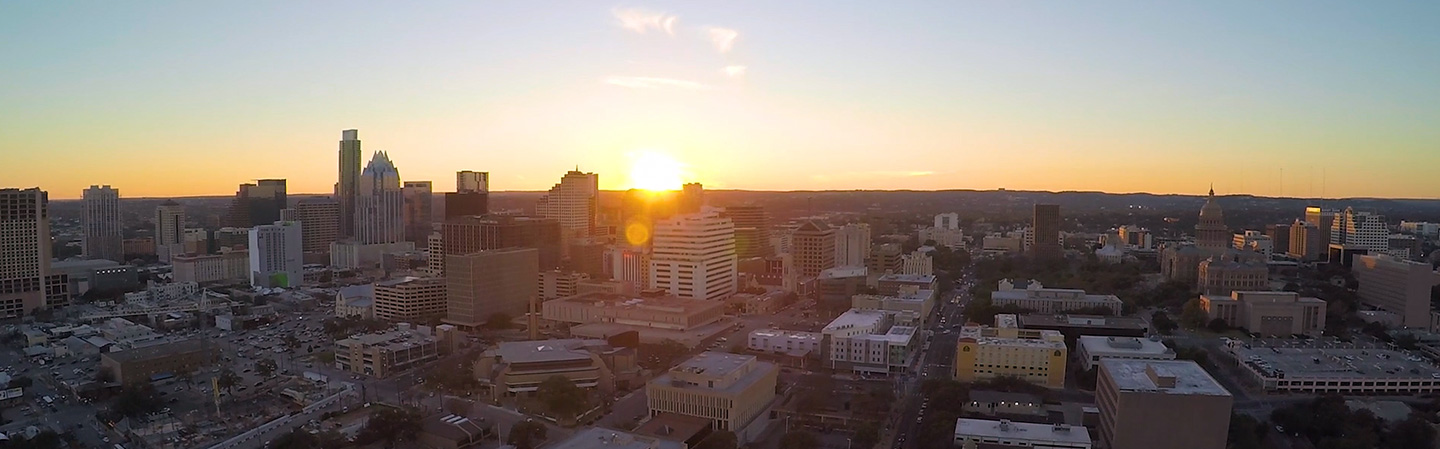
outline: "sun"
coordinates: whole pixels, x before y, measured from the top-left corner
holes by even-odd
[[[642,152],[635,157],[630,173],[631,187],[641,189],[656,191],[677,190],[682,187],[682,164],[665,154],[653,152]]]

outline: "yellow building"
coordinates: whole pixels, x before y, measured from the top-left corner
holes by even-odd
[[[962,328],[956,350],[955,379],[962,381],[973,381],[1005,376],[1011,376],[1051,388],[1063,388],[1066,370],[1067,350],[1062,333],[1052,330],[1019,329],[1016,315],[1002,314],[996,316],[996,327],[969,324]]]
[[[666,413],[710,419],[713,428],[734,432],[741,442],[753,441],[764,428],[766,423],[764,412],[776,396],[775,391],[779,369],[776,365],[761,361],[753,356],[713,352],[705,352],[686,361],[650,381],[646,389],[651,415]]]

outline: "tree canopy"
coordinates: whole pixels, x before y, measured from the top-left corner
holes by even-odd
[[[508,444],[516,446],[517,449],[533,449],[546,439],[547,435],[547,428],[542,424],[531,419],[527,419],[512,426],[506,440]]]
[[[551,413],[555,414],[557,418],[572,419],[589,409],[588,393],[577,386],[571,379],[557,375],[546,378],[538,387],[537,395]]]

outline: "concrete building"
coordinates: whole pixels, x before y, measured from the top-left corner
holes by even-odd
[[[1342,247],[1363,249],[1372,254],[1379,254],[1386,253],[1389,249],[1388,237],[1390,233],[1382,215],[1366,212],[1358,212],[1348,206],[1344,211],[1335,215],[1330,234],[1330,245],[1337,245]]]
[[[578,294],[578,285],[583,282],[589,280],[589,276],[583,273],[557,270],[549,270],[538,273],[538,293],[541,301],[547,301]]]
[[[82,192],[82,256],[87,259],[100,259],[118,261],[124,261],[123,244],[123,225],[120,220],[119,203],[119,190],[108,185],[102,186],[93,185]]]
[[[249,280],[252,286],[277,287],[296,287],[303,281],[303,259],[302,226],[297,222],[276,222],[275,224],[255,226],[250,232],[249,247]]]
[[[859,294],[852,296],[851,307],[855,309],[876,310],[899,313],[895,318],[896,324],[920,327],[925,327],[925,319],[930,317],[936,302],[937,292],[933,290],[922,290],[913,288],[906,288],[894,295],[879,295]]]
[[[1089,449],[1093,447],[1089,433],[1084,427],[1073,428],[1065,424],[1041,424],[1021,422],[1013,422],[1007,419],[996,420],[963,418],[958,418],[954,433],[953,446],[962,449],[993,449],[1014,447],[1042,449]]]
[[[1216,199],[1213,188],[1211,188],[1199,215],[1199,222],[1196,226],[1196,245],[1204,250],[1218,251],[1233,247],[1233,235],[1225,223],[1223,211]]]
[[[219,254],[193,255],[180,255],[172,258],[172,272],[175,282],[211,283],[216,282],[232,282],[249,281],[250,275],[249,250],[231,250],[227,248],[222,248]]]
[[[1161,447],[1179,449],[1225,449],[1233,401],[1231,394],[1193,361],[1167,361],[1107,359],[1101,361],[1095,394],[1100,416],[1100,438],[1109,449],[1149,449]]]
[[[52,247],[50,236],[47,193],[37,188],[21,189],[0,189],[0,318],[10,318],[19,317],[45,307],[47,298],[45,285],[50,269]]]
[[[407,277],[379,282],[373,284],[373,316],[378,319],[394,322],[424,323],[431,320],[445,317],[448,305],[446,280],[441,278],[421,278]]]
[[[183,237],[182,254],[207,254],[209,250],[210,237],[208,231],[202,228],[186,228],[183,233]]]
[[[402,185],[403,205],[403,218],[405,233],[405,239],[414,243],[417,247],[427,245],[428,237],[432,231],[433,214],[432,210],[433,196],[432,181],[405,181]]]
[[[487,440],[495,438],[498,429],[492,426],[486,426],[482,423],[463,416],[447,413],[440,413],[426,418],[421,422],[420,429],[415,438],[423,447],[438,449],[462,449],[479,447]]]
[[[966,382],[993,378],[1001,376],[1014,376],[1032,383],[1052,388],[1063,388],[1067,355],[1067,348],[1062,334],[1056,331],[1019,329],[1016,315],[1001,314],[996,316],[996,327],[966,324],[960,332],[955,361],[955,379]]]
[[[1433,240],[1440,237],[1440,223],[1406,221],[1402,220],[1398,228],[1403,232],[1423,237],[1424,238]]]
[[[937,229],[948,230],[956,230],[960,229],[959,222],[959,217],[958,213],[950,212],[952,213],[944,213],[935,215],[933,227]]]
[[[964,240],[964,232],[960,229],[949,229],[928,227],[919,231],[919,242],[924,243],[928,241],[933,241],[935,245],[953,248],[963,248],[966,246]]]
[[[49,277],[61,276],[66,285],[66,293],[72,298],[83,294],[92,289],[109,292],[134,290],[139,288],[139,271],[135,266],[123,265],[114,261],[99,259],[89,260],[70,260],[51,263]],[[242,280],[244,270],[242,266]]]
[[[458,326],[463,330],[472,330],[483,325],[495,314],[503,314],[512,318],[523,316],[528,312],[531,299],[537,296],[539,251],[533,248],[510,248],[482,251],[464,255],[446,256],[447,314],[444,322]]]
[[[649,288],[651,271],[650,266],[650,251],[648,247],[623,245],[624,246],[613,246],[606,251],[609,262],[609,271],[611,278],[625,285],[624,292],[628,294],[637,294]]]
[[[102,353],[100,357],[100,369],[109,371],[119,383],[128,385],[148,382],[155,376],[168,374],[176,375],[182,372],[195,372],[210,365],[219,354],[219,347],[211,345],[207,346],[203,340],[184,340],[175,342],[141,347],[132,349]]]
[[[713,429],[733,432],[742,444],[756,440],[769,422],[764,413],[776,397],[775,390],[779,369],[776,365],[761,361],[752,356],[705,352],[681,363],[647,383],[646,391],[651,416],[666,413],[710,419]]]
[[[362,244],[387,244],[405,241],[404,204],[404,193],[398,170],[384,151],[373,153],[372,158],[361,173],[355,203],[355,241]]]
[[[1440,392],[1440,372],[1425,358],[1407,353],[1385,349],[1346,348],[1311,346],[1270,347],[1254,344],[1249,347],[1242,342],[1231,340],[1226,347],[1243,372],[1266,391],[1291,392],[1306,394],[1377,395],[1419,395]]]
[[[735,251],[734,228],[732,222],[713,213],[702,212],[655,220],[650,261],[650,288],[664,290],[675,296],[693,299],[722,300],[737,292],[738,267]]]
[[[860,293],[867,286],[868,276],[868,269],[864,267],[837,267],[822,271],[815,282],[817,295],[817,304],[820,309],[833,315],[837,314],[850,307],[851,297]]]
[[[1132,337],[1079,336],[1076,347],[1078,358],[1086,370],[1094,369],[1102,359],[1153,360],[1174,360],[1176,356],[1175,352],[1157,339]]]
[[[561,266],[561,228],[559,222],[555,220],[530,217],[504,216],[466,216],[447,220],[441,225],[439,257],[433,250],[429,259],[431,272],[441,275],[445,273],[445,256],[464,255],[482,251],[516,247],[533,248],[537,251],[537,270],[555,269]]]
[[[334,350],[335,368],[344,371],[369,375],[381,378],[409,369],[438,358],[438,347],[435,337],[423,327],[413,331],[408,323],[400,323],[395,329],[384,332],[358,335],[336,341]]]
[[[335,299],[335,317],[356,317],[364,319],[375,319],[374,308],[374,285],[353,285],[340,288]]]
[[[1230,296],[1202,295],[1200,301],[1210,320],[1221,319],[1231,326],[1244,328],[1252,332],[1266,335],[1285,336],[1298,334],[1320,336],[1324,329],[1326,314],[1326,302],[1317,298],[1301,297],[1296,292],[1235,291]]]
[[[577,170],[568,172],[537,203],[537,215],[559,222],[562,242],[567,242],[573,239],[591,236],[595,233],[598,208],[598,174],[581,172]]]
[[[253,183],[246,183],[239,186],[226,217],[226,226],[233,227],[248,228],[271,223],[281,220],[280,211],[288,207],[287,186],[287,181],[283,179],[261,179]]]
[[[572,324],[609,323],[631,326],[638,328],[686,331],[718,322],[724,315],[725,303],[717,301],[699,300],[667,296],[651,296],[637,297],[629,295],[595,292],[543,302],[542,316],[547,320]]]
[[[1267,264],[1260,259],[1240,257],[1237,252],[1229,254],[1213,256],[1201,262],[1198,267],[1197,278],[1197,287],[1202,294],[1215,295],[1227,295],[1235,291],[1261,291],[1269,289],[1269,270]]]
[[[826,225],[812,221],[807,221],[794,231],[792,237],[792,254],[799,278],[813,278],[819,276],[822,271],[835,267],[835,230]]]
[[[667,439],[600,427],[586,427],[565,439],[547,446],[547,449],[685,449],[692,446],[687,446],[685,442],[667,440]],[[665,427],[667,431],[674,430],[670,427]]]
[[[1232,245],[1235,249],[1245,251],[1253,251],[1262,254],[1267,261],[1275,251],[1276,242],[1261,231],[1253,230],[1247,230],[1239,234],[1233,234],[1232,239]]]
[[[1014,305],[1038,313],[1054,314],[1084,309],[1103,308],[1118,316],[1122,311],[1123,303],[1116,295],[1089,295],[1084,290],[1072,289],[1057,289],[1045,288],[1038,281],[1018,282],[1003,278],[999,283],[998,290],[991,293],[991,303],[996,306]]]
[[[896,296],[900,295],[902,291],[915,290],[938,290],[937,286],[938,284],[936,276],[930,275],[887,274],[879,277],[876,283],[876,287],[879,294],[883,295]]]
[[[639,376],[634,349],[611,347],[605,340],[560,339],[531,341],[499,342],[496,347],[486,350],[474,363],[474,372],[483,393],[487,393],[491,400],[534,394],[545,380],[554,376],[564,377],[583,389],[595,389],[607,395],[616,391],[618,377],[629,380]]]
[[[356,210],[356,204],[359,188],[362,161],[361,142],[358,137],[358,130],[342,130],[342,138],[339,143],[338,156],[338,172],[335,190],[339,212],[337,239],[351,238],[355,236]]]
[[[901,268],[898,273],[904,275],[927,276],[934,275],[933,260],[932,256],[927,253],[918,251],[901,256]]]
[[[866,268],[877,277],[889,273],[896,273],[900,271],[902,267],[901,259],[903,252],[901,245],[893,243],[875,244],[865,264]]]
[[[1061,332],[1066,338],[1067,344],[1075,345],[1081,335],[1128,337],[1144,337],[1149,334],[1149,325],[1144,319],[1133,317],[1112,317],[1093,315],[1069,314],[1036,314],[1019,315],[1020,327],[1024,329],[1041,330],[1053,330]]]
[[[1042,419],[1048,415],[1043,398],[1033,394],[984,390],[970,390],[969,395],[969,402],[962,405],[962,413],[970,415],[997,416],[1018,416]]]
[[[466,170],[456,172],[456,192],[478,192],[487,193],[489,190],[489,173]]]
[[[755,329],[750,332],[747,342],[747,349],[754,351],[788,355],[805,356],[817,356],[824,351],[822,344],[824,334],[815,332],[795,331],[772,329]]]
[[[1063,250],[1060,239],[1060,205],[1046,204],[1035,204],[1034,209],[1034,215],[1032,221],[1032,227],[1035,236],[1034,245],[1029,248],[1029,253],[1038,258],[1054,258],[1063,256]]]
[[[755,257],[766,257],[772,255],[774,251],[770,243],[770,217],[763,207],[754,205],[727,206],[720,214],[723,218],[729,218],[735,226],[735,234],[737,258],[743,259]]]
[[[1291,233],[1292,224],[1286,223],[1281,223],[1277,224],[1269,224],[1265,226],[1264,234],[1270,239],[1273,245],[1273,254],[1285,255],[1290,253]]]
[[[903,373],[907,371],[919,349],[918,332],[916,327],[895,325],[895,314],[887,311],[864,309],[851,309],[838,317],[826,326],[821,332],[828,345],[827,360],[832,368],[849,370],[856,373],[887,375],[891,373]]]
[[[1432,287],[1440,283],[1440,274],[1433,270],[1430,264],[1405,260],[1387,255],[1364,255],[1355,257],[1352,272],[1359,285],[1358,296],[1364,304],[1400,315],[1403,327],[1427,328],[1430,321]]]
[[[835,229],[835,266],[862,266],[868,258],[871,250],[871,234],[869,225],[864,223],[850,223]]]
[[[308,263],[322,263],[329,260],[329,252],[332,244],[338,240],[340,235],[340,204],[334,200],[324,199],[317,200],[303,200],[297,203],[293,210],[295,215],[294,221],[298,221],[301,225],[302,233],[302,250]]]
[[[155,252],[161,262],[166,263],[170,262],[173,257],[184,253],[184,241],[185,219],[184,207],[172,200],[167,200],[159,205],[156,210],[154,242]]]

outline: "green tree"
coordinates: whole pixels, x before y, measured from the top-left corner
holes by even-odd
[[[102,384],[108,384],[116,380],[113,372],[109,369],[102,367],[97,370],[95,380]]]
[[[1198,329],[1205,326],[1209,318],[1200,299],[1194,298],[1184,303],[1180,320],[1181,324],[1192,329]]]
[[[780,449],[819,449],[819,438],[814,434],[807,431],[791,431],[782,436],[779,445]]]
[[[254,368],[261,377],[270,377],[276,371],[277,365],[275,361],[267,358],[255,362]]]
[[[8,388],[28,388],[33,385],[33,381],[30,377],[22,376],[11,379],[8,385]]]
[[[533,449],[546,439],[547,433],[547,428],[542,424],[531,419],[527,419],[518,423],[511,427],[509,434],[506,439],[507,443],[516,447],[516,449]]]
[[[413,441],[421,429],[421,416],[417,411],[387,407],[377,407],[369,419],[357,435],[355,439],[357,444],[365,445],[383,441],[387,447],[393,447],[397,441]]]
[[[571,379],[558,375],[554,375],[545,379],[537,388],[537,395],[549,411],[559,418],[572,419],[588,409],[588,395],[584,390],[576,386]]]
[[[694,449],[736,449],[738,445],[738,438],[734,433],[727,430],[716,430],[704,439],[699,442]]]
[[[1152,325],[1154,326],[1156,331],[1164,335],[1169,335],[1179,327],[1165,312],[1156,310],[1152,315]]]
[[[239,384],[240,378],[234,371],[228,368],[223,368],[217,375],[217,386],[227,392],[231,392],[232,388]]]
[[[47,430],[37,434],[34,438],[25,438],[22,434],[16,437],[3,446],[9,449],[58,449],[63,448],[62,437],[55,432]]]
[[[682,344],[673,340],[667,339],[658,344],[641,344],[638,349],[639,365],[643,368],[655,370],[662,369],[667,369],[675,365],[678,359],[689,353],[689,348]]]

